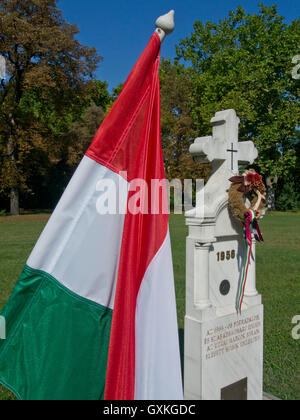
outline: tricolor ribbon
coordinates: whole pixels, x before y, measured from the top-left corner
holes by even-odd
[[[258,213],[253,210],[249,210],[245,215],[246,219],[243,230],[245,239],[246,251],[246,255],[241,281],[239,287],[237,298],[236,307],[237,313],[241,314],[242,310],[242,306],[244,298],[245,290],[250,263],[252,252],[252,236],[254,235],[255,239],[260,242],[260,241],[264,241],[256,218]]]

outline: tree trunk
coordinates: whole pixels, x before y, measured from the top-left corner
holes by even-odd
[[[20,215],[19,210],[19,189],[15,187],[11,189],[10,202],[10,211],[11,215],[16,216]]]
[[[267,191],[268,203],[268,210],[271,211],[275,211],[276,209],[276,200],[275,189],[271,187],[269,187]]]
[[[17,142],[14,136],[13,131],[15,124],[13,117],[11,117],[11,131],[8,142],[7,147],[7,151],[10,162],[10,185],[11,189],[10,196],[10,211],[11,215],[18,216],[19,214],[19,180],[17,164],[16,159],[16,144]]]
[[[278,177],[276,176],[274,177],[268,177],[266,180],[267,187],[268,206],[268,210],[271,211],[275,211],[276,209],[276,189],[278,181]]]

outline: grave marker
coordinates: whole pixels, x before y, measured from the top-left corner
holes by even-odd
[[[245,256],[245,247],[241,224],[231,216],[228,206],[228,190],[231,184],[229,178],[239,173],[239,164],[252,164],[259,155],[252,141],[238,142],[239,119],[233,109],[216,113],[212,120],[213,132],[212,136],[197,138],[189,150],[197,162],[212,162],[212,174],[204,189],[204,217],[198,217],[197,208],[186,213],[186,222],[189,228],[189,235],[187,239],[187,270],[185,336],[185,398],[211,400],[246,398],[252,400],[259,400],[263,398],[262,385],[263,357],[263,309],[261,298],[256,289],[255,250],[255,243],[253,243],[253,250],[246,288],[242,315],[237,315],[235,305],[237,292]]]

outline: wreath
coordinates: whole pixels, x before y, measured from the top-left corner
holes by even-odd
[[[255,211],[257,220],[262,217],[266,204],[266,188],[261,176],[253,168],[241,175],[230,178],[232,184],[229,190],[229,206],[234,217],[244,224],[246,220],[249,210]],[[250,202],[250,208],[246,207],[247,198]]]
[[[241,175],[230,178],[232,184],[229,190],[229,207],[234,217],[242,223],[245,240],[246,255],[241,278],[239,283],[236,301],[236,311],[241,314],[246,284],[251,258],[252,252],[253,236],[258,242],[264,242],[259,228],[258,221],[263,215],[267,200],[266,195],[266,189],[261,176],[253,169],[250,170]],[[250,208],[246,207],[247,198],[250,203]]]

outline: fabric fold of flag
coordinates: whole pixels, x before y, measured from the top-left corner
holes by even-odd
[[[129,76],[120,95],[96,135],[31,254],[10,299],[1,313],[7,323],[7,340],[0,340],[0,382],[15,393],[18,398],[30,400],[93,400],[97,399],[118,400],[170,400],[182,399],[182,386],[171,248],[168,227],[168,216],[164,211],[166,204],[165,176],[161,143],[160,118],[160,92],[158,75],[161,43],[158,35],[154,33],[148,45]],[[102,213],[99,208],[106,202],[105,193],[113,185],[116,212]],[[160,182],[159,200],[153,200],[152,180]],[[149,186],[139,190],[135,187],[137,178]],[[131,211],[131,203],[137,204],[142,211]]]

